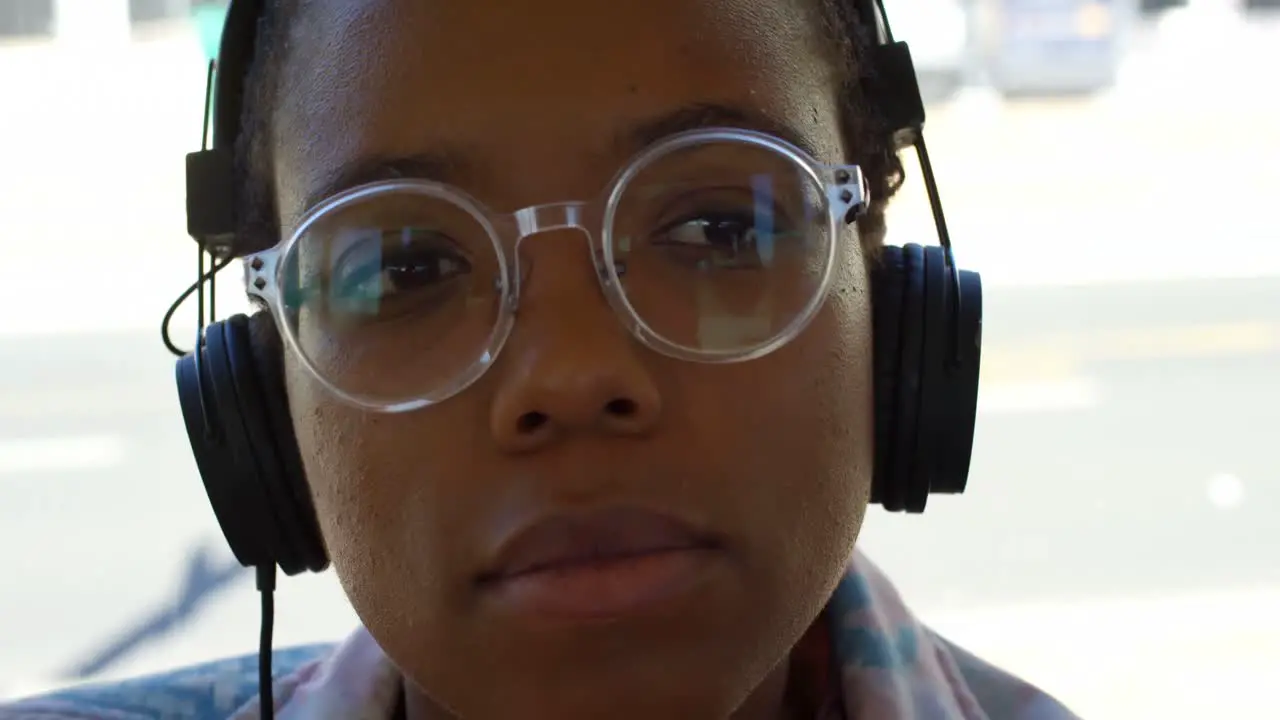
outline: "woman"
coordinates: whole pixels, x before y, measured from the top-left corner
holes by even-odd
[[[264,263],[284,263],[257,288],[280,312],[254,319],[255,343],[282,353],[291,416],[327,553],[364,627],[339,647],[284,661],[273,695],[280,718],[1008,718],[1046,720],[1072,716],[1047,696],[950,645],[915,622],[887,581],[853,549],[870,495],[873,400],[868,268],[882,239],[884,204],[899,181],[900,167],[857,88],[863,36],[844,0],[649,0],[643,3],[386,0],[281,3],[264,27],[241,154],[246,167],[243,234],[261,251],[298,236]],[[21,703],[0,717],[78,717],[76,707],[96,717],[258,717],[251,663],[230,661],[148,681]],[[857,227],[834,221],[841,202],[862,214]]]

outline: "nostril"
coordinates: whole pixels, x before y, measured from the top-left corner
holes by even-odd
[[[630,399],[624,398],[617,398],[606,403],[605,410],[609,415],[621,417],[629,417],[635,415],[638,411],[638,406],[636,402]]]
[[[547,424],[549,418],[545,413],[533,411],[521,415],[517,422],[517,428],[519,432],[523,434],[532,433]]]

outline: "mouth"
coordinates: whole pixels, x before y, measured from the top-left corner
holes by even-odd
[[[710,566],[723,549],[720,539],[669,516],[633,508],[611,510],[578,515],[558,515],[530,525],[503,542],[492,569],[477,576],[476,582],[481,591],[512,613],[549,620],[594,622],[646,611],[694,588],[707,574]]]

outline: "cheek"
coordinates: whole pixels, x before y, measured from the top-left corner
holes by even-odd
[[[412,598],[440,597],[430,586],[444,561],[430,538],[448,530],[435,527],[432,515],[417,511],[430,500],[416,496],[426,491],[416,479],[433,471],[421,466],[421,459],[434,455],[425,448],[411,458],[387,450],[421,445],[396,441],[391,417],[361,412],[332,398],[295,363],[287,360],[286,369],[292,415],[300,449],[324,539],[339,580],[365,625],[379,628],[389,623],[402,627],[411,622]]]
[[[873,430],[873,342],[868,284],[860,259],[838,270],[824,308],[797,338],[776,352],[753,362],[725,365],[681,365],[672,371],[679,384],[678,406],[692,415],[688,424],[703,439],[767,457],[768,464],[828,468],[834,473],[857,467],[859,476],[869,484]]]
[[[371,497],[364,485],[369,473],[361,418],[357,412],[348,410],[330,398],[301,368],[290,354],[286,359],[286,378],[290,408],[301,455],[326,540],[331,546],[336,539],[340,547],[349,522],[364,523],[363,515],[378,512],[376,494]]]
[[[322,532],[339,577],[345,586],[350,575],[348,568],[372,568],[374,550],[393,539],[378,537],[392,526],[386,517],[393,503],[387,502],[377,483],[370,482],[376,473],[366,441],[365,421],[359,412],[344,406],[332,399],[290,357],[286,362],[287,386],[296,435]]]
[[[705,466],[726,469],[716,502],[727,504],[741,527],[751,528],[752,555],[763,560],[760,570],[771,578],[767,585],[781,589],[807,589],[779,601],[794,603],[796,598],[806,596],[821,605],[847,565],[869,498],[874,446],[871,314],[869,296],[860,267],[845,269],[837,279],[825,307],[811,325],[788,346],[759,360],[738,365],[701,366],[680,375],[678,406],[691,415],[680,422],[690,437],[687,446],[700,448]]]
[[[490,489],[478,482],[479,469],[474,449],[493,445],[484,435],[483,402],[455,402],[433,409],[431,413],[383,414],[360,411],[337,400],[316,383],[291,356],[286,361],[286,379],[296,434],[324,539],[337,576],[360,619],[383,642],[402,634],[403,628],[414,627],[419,640],[442,643],[453,632],[446,620],[456,617],[469,598],[458,580],[474,571],[476,519],[483,518]]]

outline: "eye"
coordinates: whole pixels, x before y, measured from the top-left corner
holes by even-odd
[[[385,312],[387,304],[408,298],[433,297],[437,291],[445,290],[453,280],[470,272],[472,268],[470,260],[458,245],[448,236],[429,229],[403,228],[381,231],[347,249],[337,261],[332,274],[331,303],[340,310],[365,314]]]
[[[654,245],[668,247],[686,261],[691,261],[703,269],[721,268],[748,269],[767,266],[772,262],[777,234],[767,223],[763,233],[759,220],[754,214],[732,213],[703,213],[695,217],[689,217],[664,225],[655,232],[652,241]]]
[[[705,246],[736,250],[755,241],[754,223],[745,218],[726,215],[722,216],[699,218],[682,221],[666,229],[664,233],[672,243],[691,246]]]

